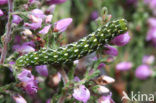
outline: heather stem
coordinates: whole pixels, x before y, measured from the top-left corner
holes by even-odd
[[[11,18],[12,15],[11,14],[13,11],[14,6],[14,2],[13,1],[15,0],[8,0],[8,10],[9,8],[8,17],[8,21],[6,29],[6,34],[4,34],[3,46],[1,56],[0,64],[3,64],[5,60],[7,54],[8,44],[11,38],[11,28],[12,20],[11,22],[12,16]]]
[[[64,84],[65,86],[69,81],[69,79],[64,69],[62,67],[59,71],[62,77]],[[64,91],[63,92],[61,96],[58,101],[58,103],[64,103],[64,101],[66,97],[66,95],[67,89]]]

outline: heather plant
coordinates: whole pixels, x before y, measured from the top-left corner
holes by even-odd
[[[0,60],[0,103],[82,103],[118,103],[123,102],[127,103],[132,101],[137,103],[142,102],[150,102],[146,100],[154,101],[155,97],[150,97],[153,99],[142,98],[140,99],[138,95],[135,99],[131,98],[131,93],[137,93],[139,96],[142,93],[150,93],[154,94],[155,88],[154,86],[156,73],[155,72],[155,51],[156,37],[155,39],[156,29],[155,23],[156,21],[155,16],[156,4],[155,0],[150,1],[146,0],[91,0],[0,0],[0,32],[1,38],[0,51],[1,55]]]

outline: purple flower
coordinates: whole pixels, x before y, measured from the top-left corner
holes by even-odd
[[[17,77],[20,81],[25,82],[33,81],[34,80],[34,76],[32,75],[30,70],[24,69],[23,69],[21,73],[17,75]]]
[[[123,46],[127,44],[130,40],[130,36],[129,36],[128,32],[125,33],[115,37],[111,42],[112,42],[112,44],[119,46]]]
[[[8,3],[8,0],[0,0],[0,5],[3,5]]]
[[[148,64],[149,65],[153,63],[155,59],[154,55],[149,55],[151,56],[145,55],[142,60],[142,61],[144,64]]]
[[[116,65],[116,70],[122,71],[126,71],[131,69],[133,65],[131,62],[120,62],[120,63]]]
[[[84,85],[80,85],[79,88],[74,89],[73,97],[77,100],[83,102],[83,103],[87,103],[88,99],[89,101],[90,96],[90,92]]]
[[[39,34],[47,34],[49,31],[51,27],[51,25],[47,25],[49,26],[45,26],[40,32],[39,30]]]
[[[96,20],[97,19],[99,15],[97,11],[93,11],[91,14],[91,18],[92,20]]]
[[[111,97],[112,97],[112,94],[106,96],[102,96],[98,99],[98,103],[115,103]]]
[[[24,26],[28,27],[33,30],[35,30],[41,28],[42,24],[42,19],[39,19],[39,21],[34,23],[24,23]]]
[[[24,88],[24,89],[28,94],[33,95],[36,93],[37,93],[38,88],[37,83],[37,82],[38,81],[35,80],[27,82],[25,87]]]
[[[20,95],[14,95],[13,98],[16,103],[27,103],[25,99]]]
[[[50,4],[60,4],[66,2],[66,0],[47,0],[47,3]]]
[[[42,18],[42,19],[45,18],[45,15],[43,11],[39,9],[35,9],[31,11],[31,14],[35,16],[35,17]]]
[[[0,8],[0,16],[3,16],[4,14],[2,10]]]
[[[46,77],[47,75],[48,77],[48,70],[47,65],[39,65],[41,66],[36,66],[35,68],[37,72],[41,75]]]
[[[34,77],[31,73],[32,72],[26,69],[23,69],[23,71],[17,75],[17,77],[22,83],[23,81],[23,87],[26,92],[31,95],[35,94],[36,92],[37,94],[37,88],[38,90],[37,83],[37,82]]]
[[[18,24],[22,21],[22,18],[21,17],[17,15],[13,15],[13,19],[12,22]]]
[[[98,67],[98,69],[100,69],[106,66],[105,65],[104,63],[100,63]]]
[[[107,45],[103,46],[105,47],[103,51],[104,53],[105,54],[113,56],[117,56],[118,54],[118,50],[115,48],[111,46]]]
[[[144,64],[143,64],[138,67],[137,68],[135,72],[135,76],[139,79],[144,80],[148,78],[152,73],[152,71],[151,71],[149,66]]]
[[[56,22],[54,27],[54,31],[64,32],[67,28],[72,22],[72,18],[65,18],[67,19],[62,19]]]

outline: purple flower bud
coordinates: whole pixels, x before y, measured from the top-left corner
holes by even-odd
[[[13,15],[13,19],[12,22],[18,24],[22,21],[22,18],[21,17],[17,15]]]
[[[18,95],[14,95],[13,98],[16,103],[28,103],[26,101],[22,96]]]
[[[34,80],[34,76],[32,75],[30,70],[24,69],[23,68],[22,72],[17,75],[17,77],[20,81],[25,82],[33,81]]]
[[[34,41],[30,41],[28,42],[24,42],[23,45],[27,45],[30,46],[35,47],[35,45]]]
[[[80,85],[82,86],[79,86],[79,88],[74,89],[73,97],[77,100],[83,102],[83,103],[87,103],[87,102],[90,97],[90,92],[84,85]]]
[[[50,98],[45,102],[47,103],[51,103],[51,98]]]
[[[131,69],[133,65],[131,62],[120,62],[120,63],[116,65],[116,70],[122,71],[126,71]]]
[[[125,33],[115,37],[111,42],[113,44],[119,46],[123,46],[127,44],[130,40],[130,36],[129,36],[128,32]]]
[[[45,20],[46,23],[51,23],[53,16],[54,15],[48,15]]]
[[[98,103],[115,103],[111,97],[112,97],[112,94],[106,96],[102,96],[98,99]]]
[[[60,4],[66,2],[66,0],[47,0],[47,3],[50,4]]]
[[[118,54],[118,50],[115,48],[111,46],[107,45],[103,46],[105,47],[103,51],[104,53],[105,54],[113,56],[117,56]]]
[[[50,5],[48,9],[46,11],[47,13],[52,14],[54,12],[56,5]]]
[[[156,18],[149,18],[148,20],[148,24],[151,25],[149,26],[154,28],[155,27],[156,29]]]
[[[24,26],[28,27],[33,30],[35,30],[41,28],[42,24],[42,19],[41,19],[36,23],[24,23]]]
[[[142,60],[142,61],[144,64],[148,64],[149,65],[153,63],[155,59],[154,55],[149,55],[151,56],[145,55]]]
[[[72,22],[72,18],[65,18],[67,19],[62,19],[56,22],[54,27],[54,31],[64,32],[67,28]]]
[[[91,14],[91,18],[92,20],[96,20],[97,19],[99,15],[97,11],[93,11]]]
[[[42,19],[45,18],[45,15],[43,11],[39,9],[35,9],[33,10],[32,10],[31,14],[35,16],[35,17],[42,18]]]
[[[2,10],[0,8],[0,16],[3,16],[4,14]]]
[[[15,44],[20,44],[22,40],[20,39],[22,39],[21,36],[17,35],[16,34],[14,41]]]
[[[21,52],[25,54],[29,53],[30,52],[34,52],[36,50],[32,47],[27,45],[22,45],[19,50],[21,50],[18,52]]]
[[[156,15],[156,0],[144,0],[144,3],[148,5],[151,10],[152,10],[154,15]]]
[[[74,80],[75,82],[79,82],[80,80],[80,78],[76,76],[75,78],[74,76]]]
[[[30,5],[31,4],[35,3],[36,0],[29,0]]]
[[[126,0],[127,2],[127,4],[134,4],[138,1],[136,0]]]
[[[3,5],[8,3],[8,0],[0,0],[0,5]]]
[[[14,72],[13,71],[13,65],[16,63],[14,61],[10,61],[9,63],[9,67],[10,71]]]
[[[39,34],[44,34],[44,35],[48,33],[51,27],[51,25],[47,25],[49,26],[45,26],[40,32],[39,30]]]
[[[152,73],[152,71],[151,71],[149,66],[144,64],[141,65],[137,68],[135,72],[135,76],[139,79],[144,80],[148,78]]]
[[[149,29],[148,34],[147,32],[146,40],[150,42],[155,46],[156,46],[156,28],[153,28],[153,27]]]
[[[42,76],[46,76],[44,77],[48,76],[48,70],[47,65],[39,65],[41,66],[37,66],[35,67],[36,71]]]
[[[13,46],[13,50],[16,50],[14,51],[19,52],[23,54],[26,54],[30,52],[34,52],[36,50],[31,46],[28,44],[30,43],[25,43],[22,45],[18,45],[18,44]]]
[[[96,56],[90,59],[93,61],[97,61],[98,59]]]
[[[106,66],[105,65],[104,63],[100,63],[98,67],[98,69],[100,69]]]

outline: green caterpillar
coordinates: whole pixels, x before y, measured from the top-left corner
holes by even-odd
[[[60,64],[72,62],[77,59],[79,59],[86,55],[91,53],[95,51],[99,48],[106,44],[110,44],[109,43],[114,37],[127,31],[127,24],[126,20],[122,19],[120,19],[118,20],[112,21],[103,26],[99,28],[94,32],[76,42],[69,44],[64,47],[60,47],[57,49],[43,48],[40,50],[36,52],[31,52],[18,58],[16,62],[16,66],[20,67],[27,66],[31,66],[47,64]]]

